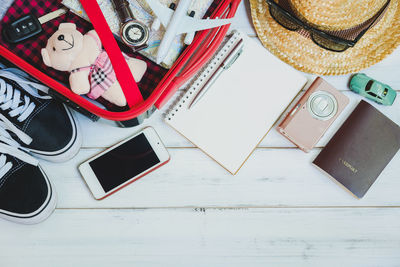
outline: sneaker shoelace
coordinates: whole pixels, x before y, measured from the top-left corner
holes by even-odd
[[[23,101],[21,98],[21,93],[19,89],[13,87],[13,85],[7,82],[4,78],[11,80],[18,84],[22,89],[31,95],[38,98],[45,99],[50,99],[50,96],[43,96],[39,94],[39,90],[40,91],[48,93],[48,87],[38,83],[30,78],[28,74],[17,69],[11,68],[0,70],[0,109],[3,111],[8,111],[9,109],[8,115],[11,117],[17,117],[17,120],[20,122],[24,121],[35,109],[36,105],[27,94],[23,94]]]
[[[13,167],[13,163],[7,160],[6,154],[17,158],[25,162],[37,166],[39,162],[25,151],[28,151],[22,147],[19,143],[12,138],[10,132],[14,133],[22,142],[26,144],[31,144],[32,140],[29,136],[20,130],[12,123],[2,114],[0,114],[0,179]]]
[[[15,82],[23,89],[31,95],[38,98],[46,99],[50,99],[50,96],[41,96],[38,91],[48,92],[48,87],[38,83],[30,78],[28,74],[17,69],[10,68],[8,69],[0,69],[0,108],[3,113],[8,112],[9,117],[15,118],[20,122],[21,122],[28,118],[30,114],[34,111],[36,105],[26,93],[21,100],[21,92],[11,84],[7,82],[4,78]],[[29,164],[37,166],[38,162],[37,160],[27,153],[28,149],[23,148],[17,141],[13,139],[11,133],[18,137],[20,141],[27,145],[28,145],[32,142],[32,138],[16,127],[7,117],[0,113],[0,179],[13,167],[13,163],[7,160],[6,154],[19,159]]]

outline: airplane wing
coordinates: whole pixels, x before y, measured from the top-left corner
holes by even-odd
[[[160,20],[161,24],[166,28],[173,15],[174,11],[160,3],[159,0],[146,0],[147,3],[154,13],[156,17]]]
[[[190,33],[221,26],[228,24],[233,22],[233,19],[199,19],[193,18],[189,16],[185,16],[187,17],[184,17],[180,28],[179,26],[177,34],[186,33]]]
[[[186,33],[191,33],[207,29],[218,27],[227,24],[232,23],[232,19],[199,19],[193,18],[189,16],[185,16],[182,20],[181,26],[178,29],[177,34]],[[159,0],[146,0],[147,3],[161,23],[166,28],[174,13],[174,11],[160,3]]]

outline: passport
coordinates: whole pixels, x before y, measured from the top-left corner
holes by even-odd
[[[400,147],[400,127],[374,107],[365,101],[361,101],[340,128],[313,162],[315,166],[345,187],[358,198],[362,198],[376,180],[398,151]]]

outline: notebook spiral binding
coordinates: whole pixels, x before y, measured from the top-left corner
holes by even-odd
[[[220,64],[225,58],[229,52],[235,45],[238,41],[242,39],[240,32],[234,30],[233,34],[219,50],[216,54],[204,68],[196,77],[187,90],[178,97],[176,101],[172,104],[170,109],[165,113],[165,119],[171,121],[177,112],[183,107],[187,108],[189,104],[191,99],[199,89],[201,89],[211,76]]]

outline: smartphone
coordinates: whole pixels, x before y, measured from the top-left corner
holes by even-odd
[[[151,127],[147,127],[137,134],[117,144],[83,163],[79,166],[79,170],[95,199],[100,200],[105,198],[156,169],[165,164],[170,160],[170,155],[155,130]]]

